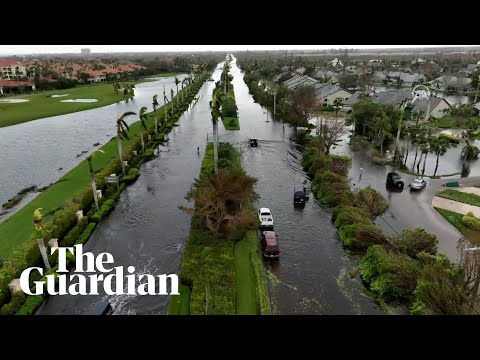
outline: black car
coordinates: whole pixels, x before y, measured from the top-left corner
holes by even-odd
[[[400,175],[398,173],[394,172],[390,172],[387,176],[386,184],[391,186],[397,189],[403,189],[404,187],[404,183],[401,179]]]
[[[258,140],[256,139],[249,139],[250,147],[258,147]]]

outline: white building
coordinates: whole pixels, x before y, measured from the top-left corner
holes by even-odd
[[[9,80],[14,80],[18,78],[19,77],[25,77],[27,74],[25,66],[22,63],[15,60],[0,60],[0,79]]]

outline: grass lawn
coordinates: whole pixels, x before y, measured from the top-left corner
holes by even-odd
[[[457,124],[457,123],[454,117],[450,116],[445,116],[432,122],[433,125],[439,128],[443,128],[448,129],[448,128],[453,129],[462,129],[466,128],[465,124]],[[480,117],[476,116],[475,116],[471,118],[473,118],[479,120],[480,120]]]
[[[234,252],[235,262],[235,275],[236,281],[235,285],[236,291],[236,314],[241,315],[254,315],[258,314],[257,310],[256,287],[256,282],[254,270],[250,260],[251,254],[251,245],[247,237],[235,244]]]
[[[462,192],[455,190],[448,189],[442,191],[437,194],[437,196],[449,199],[476,206],[480,206],[480,196],[473,194]]]
[[[462,219],[463,215],[461,214],[444,209],[438,208],[434,208],[447,220],[465,236],[469,240],[477,244],[480,244],[480,232],[469,228],[463,224]]]
[[[229,117],[224,115],[223,122],[225,129],[229,131],[233,131],[240,130],[239,120],[238,117]],[[232,88],[227,91],[226,96],[231,99],[235,102],[235,97],[233,88]],[[222,92],[224,95],[223,91]]]
[[[171,298],[168,307],[168,313],[171,315],[190,315],[190,297],[191,291],[187,286],[179,284],[179,290],[180,296],[171,296]]]
[[[44,91],[32,94],[9,96],[1,99],[27,99],[31,101],[20,103],[0,103],[0,127],[10,126],[38,119],[86,110],[101,107],[125,100],[131,96],[122,93],[116,94],[111,83],[100,83],[102,84],[82,85],[69,89]],[[70,99],[81,99],[79,98],[92,99],[96,99],[99,101],[92,103],[65,103],[60,101]],[[67,96],[56,98],[50,96],[57,94],[70,94]],[[127,82],[120,82],[121,85]],[[129,82],[134,84],[139,82]]]
[[[66,202],[71,200],[79,190],[89,186],[90,182],[90,178],[87,161],[85,160],[65,175],[58,181],[47,189],[0,225],[0,258],[6,258],[14,247],[30,238],[33,229],[32,216],[35,209],[42,208],[42,213],[46,214],[54,210],[63,206]],[[96,171],[104,167],[113,158],[118,158],[118,150],[116,137],[100,148],[106,153],[98,153],[93,160],[94,170]],[[130,127],[130,133],[133,139],[139,131],[140,127],[139,122],[135,122]],[[149,126],[153,126],[153,117],[149,117],[147,121]],[[124,141],[124,149],[128,148],[128,141]]]

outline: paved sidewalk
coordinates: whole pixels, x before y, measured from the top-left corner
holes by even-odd
[[[433,207],[441,208],[465,215],[466,213],[471,212],[477,217],[480,218],[480,207],[467,204],[453,200],[443,198],[435,196],[432,201]]]

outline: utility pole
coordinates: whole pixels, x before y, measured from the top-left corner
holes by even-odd
[[[276,92],[277,90],[275,86],[273,94],[274,96],[274,104],[273,119],[275,122],[276,114]]]

